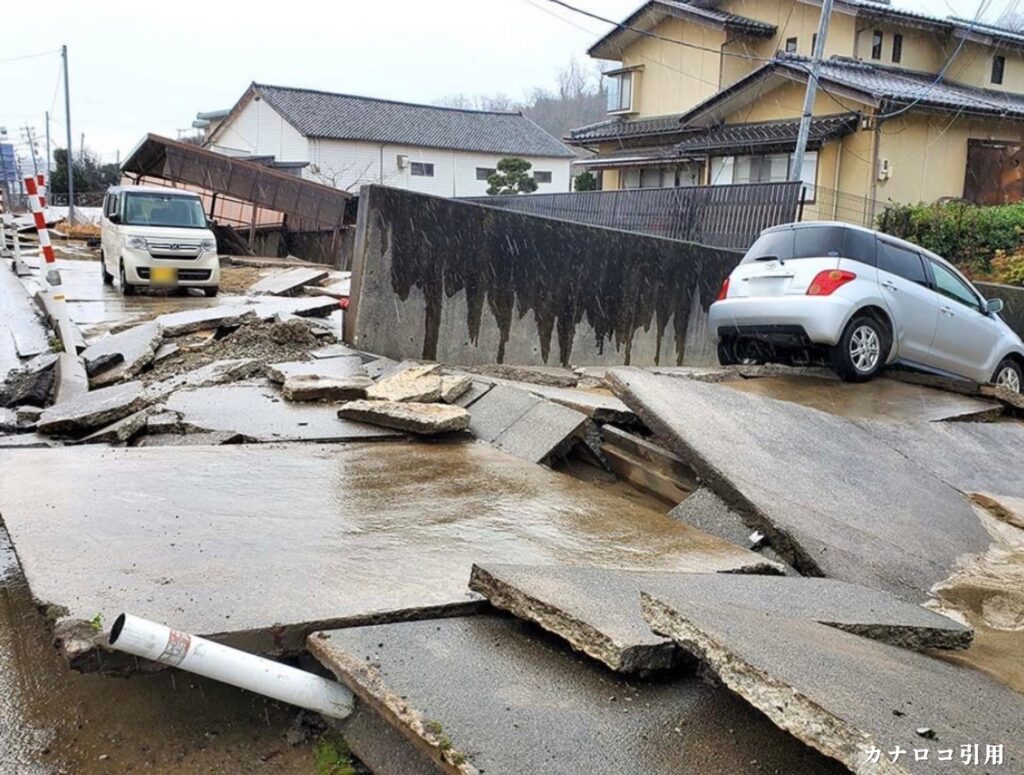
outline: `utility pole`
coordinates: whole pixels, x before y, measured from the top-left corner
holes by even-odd
[[[789,178],[792,181],[800,181],[809,137],[817,88],[833,4],[833,0],[823,0],[817,35],[815,42],[805,96],[802,116]]]
[[[64,83],[67,148],[66,154],[68,190],[68,221],[70,227],[75,224],[74,202],[74,186],[71,120],[69,87],[67,46],[62,44],[61,53],[63,64],[63,79]]]
[[[51,152],[50,129],[50,116],[49,111],[46,111],[45,116],[46,140],[46,173],[47,185],[49,185],[51,170]]]
[[[39,171],[39,167],[36,152],[36,144],[33,127],[26,125],[23,129],[30,152],[33,165],[33,174],[38,175]]]

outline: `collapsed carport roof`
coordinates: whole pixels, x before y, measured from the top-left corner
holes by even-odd
[[[135,148],[122,165],[122,172],[158,178],[199,187],[295,217],[323,228],[342,227],[345,218],[346,204],[352,197],[349,193],[264,166],[149,133]]]

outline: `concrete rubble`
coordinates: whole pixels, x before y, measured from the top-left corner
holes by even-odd
[[[566,640],[573,647],[619,672],[633,673],[666,670],[678,664],[681,658],[673,642],[653,634],[641,615],[639,604],[641,590],[652,594],[665,593],[713,607],[730,606],[815,621],[898,646],[920,650],[928,648],[959,649],[970,646],[972,630],[948,618],[873,589],[834,580],[750,575],[665,573],[562,566],[475,566],[469,587],[487,598],[494,606],[535,623]]]
[[[752,764],[763,771],[837,773],[843,770],[775,728],[722,690],[686,676],[674,681],[636,682],[607,671],[556,642],[538,638],[530,626],[515,620],[488,615],[348,628],[315,633],[307,640],[310,652],[355,692],[358,700],[400,734],[400,772],[433,765],[435,771],[462,773],[542,772],[546,773],[627,772],[737,775],[750,772]],[[360,747],[359,755],[373,771],[387,772],[378,745]]]
[[[887,752],[898,746],[907,752],[922,748],[958,750],[963,741],[999,741],[1004,747],[1004,762],[1009,772],[1024,768],[1024,752],[1017,720],[1024,715],[1024,697],[982,673],[808,620],[726,605],[706,605],[683,594],[642,593],[642,613],[655,632],[669,638],[706,665],[723,684],[792,735],[858,773],[941,773],[950,770],[936,755],[923,762],[905,758],[897,763],[882,752],[879,765],[874,751]],[[956,701],[951,701],[951,688],[955,687]]]
[[[226,327],[237,327],[257,318],[256,309],[239,305],[224,304],[214,307],[186,310],[161,315],[156,320],[165,337],[176,337],[207,329]]]
[[[313,401],[354,401],[364,398],[367,390],[374,382],[367,376],[334,377],[311,374],[298,374],[285,378],[282,387],[282,394],[287,400],[296,402]]]
[[[395,373],[380,376],[374,385],[368,389],[366,395],[368,399],[397,402],[431,403],[440,401],[442,392],[442,380],[438,364],[415,364],[407,361]]]
[[[288,295],[302,288],[302,286],[315,284],[326,278],[330,272],[304,267],[297,267],[283,272],[274,273],[262,279],[250,287],[248,293],[256,295],[264,294],[275,295]]]
[[[0,509],[35,599],[59,612],[67,630],[101,615],[110,622],[122,611],[144,611],[151,619],[245,645],[257,653],[295,652],[312,629],[457,611],[480,602],[466,587],[473,562],[572,563],[614,567],[625,564],[665,571],[759,570],[767,567],[764,559],[588,485],[475,443],[385,445],[371,444],[107,448],[91,445],[58,450],[11,450],[0,454]],[[103,667],[88,657],[96,643],[76,640],[63,647],[83,670]],[[56,464],[60,466],[62,487],[45,486]],[[215,410],[227,404],[211,399]],[[109,562],[113,545],[118,561]]]
[[[471,416],[464,408],[437,403],[427,403],[369,400],[356,400],[344,404],[338,411],[338,416],[343,419],[369,423],[397,430],[410,432],[419,435],[434,435],[462,431],[468,429]]]
[[[289,378],[300,376],[310,376],[335,379],[358,378],[370,380],[361,360],[358,356],[341,356],[329,358],[269,364],[266,371],[267,376],[271,381],[281,384],[285,383]]]
[[[74,435],[106,426],[140,410],[147,403],[143,386],[140,382],[129,382],[74,396],[62,403],[56,404],[45,410],[39,418],[37,425],[38,432],[47,435]]]
[[[156,321],[142,324],[114,334],[109,334],[90,345],[82,354],[92,385],[97,387],[114,382],[133,378],[152,362],[163,342],[164,332]]]
[[[728,387],[657,376],[626,368],[609,373],[613,389],[673,451],[693,467],[702,481],[743,517],[745,525],[766,535],[771,546],[799,571],[876,587],[913,601],[925,600],[932,585],[946,577],[959,555],[985,550],[989,537],[962,495],[852,421],[788,402],[744,394]]]

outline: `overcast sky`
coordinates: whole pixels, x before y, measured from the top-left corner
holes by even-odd
[[[14,59],[69,46],[72,128],[76,148],[84,132],[85,144],[112,162],[118,150],[124,156],[148,130],[169,135],[189,126],[197,111],[231,107],[251,81],[305,87],[428,103],[449,94],[505,93],[519,100],[534,87],[552,87],[556,73],[573,55],[585,60],[585,49],[609,27],[543,0],[336,0],[330,3],[305,0],[235,2],[186,0],[158,4],[128,0],[48,0],[45,15],[34,2],[5,3],[4,26],[21,34],[4,34],[0,57],[0,126],[17,138],[26,122],[43,134],[45,111],[51,110],[55,146],[65,145],[63,95],[58,90],[59,54]],[[895,5],[938,15],[975,16],[979,0],[895,0]],[[571,0],[575,5],[620,20],[640,4],[640,0]],[[984,18],[994,20],[1015,0],[990,0]]]

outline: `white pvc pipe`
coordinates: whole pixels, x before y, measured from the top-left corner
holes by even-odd
[[[206,677],[334,718],[344,718],[351,714],[353,707],[353,695],[345,686],[317,675],[170,628],[123,612],[117,619],[109,635],[108,644],[118,650]]]

